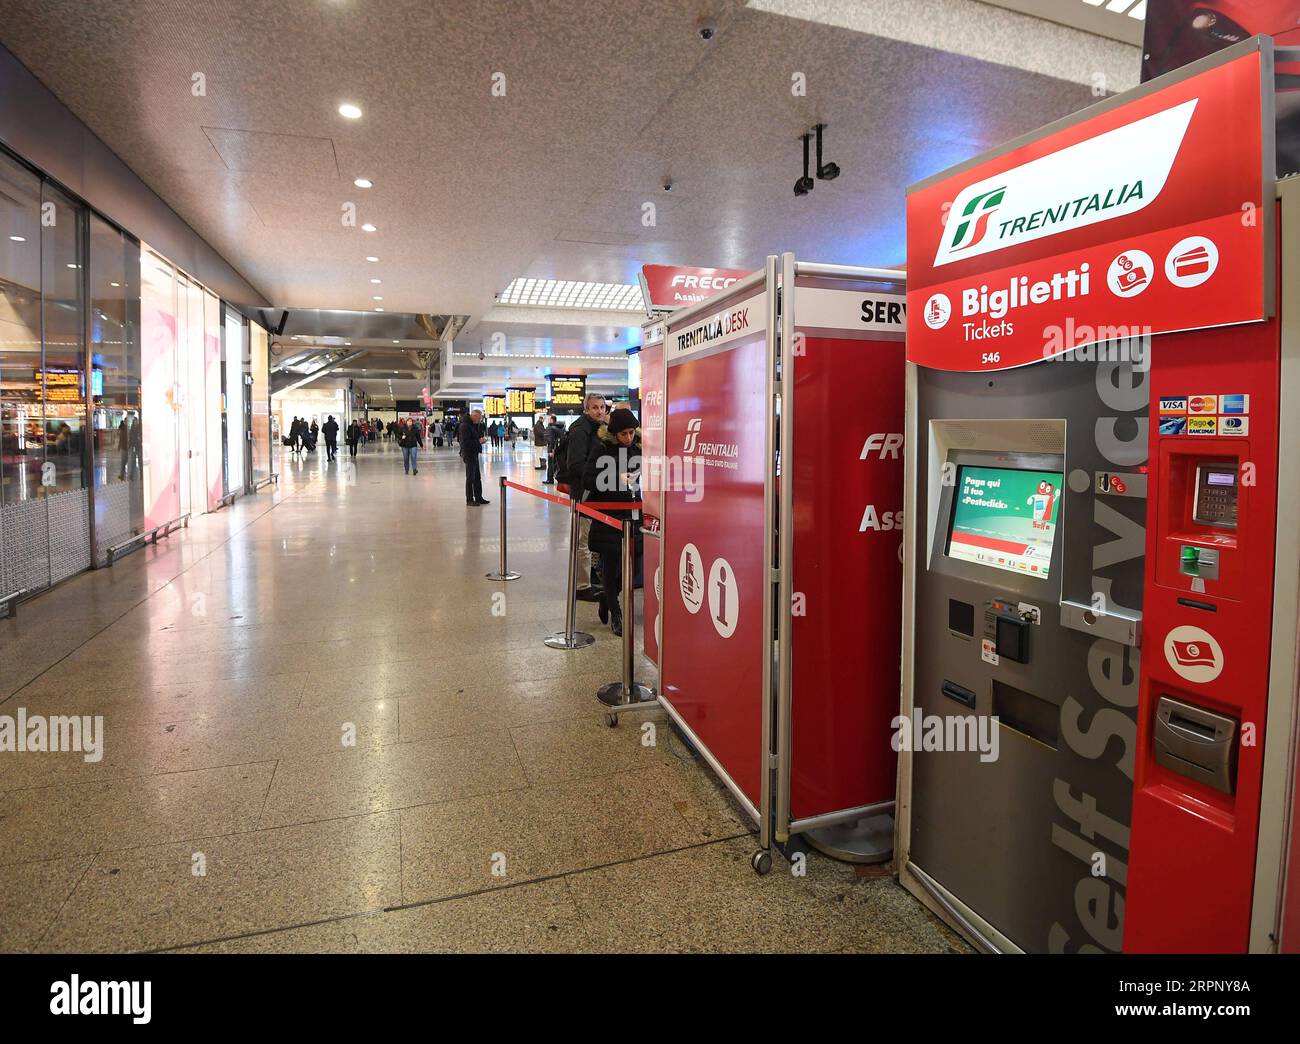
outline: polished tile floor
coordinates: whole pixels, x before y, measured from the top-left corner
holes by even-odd
[[[619,642],[582,603],[579,624],[599,636],[596,646],[577,652],[550,651],[540,640],[561,626],[567,512],[519,494],[511,496],[510,563],[524,578],[506,586],[483,578],[498,560],[498,476],[536,481],[524,448],[486,461],[487,508],[465,508],[460,464],[451,450],[426,452],[418,477],[403,476],[399,450],[366,447],[355,466],[284,457],[280,489],[248,497],[108,569],[82,575],[22,605],[16,619],[0,621],[0,713],[103,715],[103,760],[90,764],[77,754],[0,753],[0,951],[946,951],[966,948],[880,870],[864,873],[815,855],[800,878],[778,857],[773,874],[759,879],[747,865],[755,846],[744,821],[705,769],[687,756],[655,712],[625,715],[619,729],[606,728],[593,692],[619,675]],[[657,722],[656,743],[643,744],[642,721]]]

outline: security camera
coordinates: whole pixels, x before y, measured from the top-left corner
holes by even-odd
[[[481,349],[478,355],[479,361],[485,361],[485,354]]]
[[[701,40],[706,41],[710,41],[716,36],[718,29],[716,22],[712,18],[705,17],[698,20],[696,24],[696,31]]]
[[[665,178],[662,184],[662,187],[665,192],[671,192],[673,187],[673,182],[671,178]]]

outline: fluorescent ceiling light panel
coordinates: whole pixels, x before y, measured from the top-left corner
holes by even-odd
[[[525,278],[517,278],[497,298],[501,304],[596,310],[642,311],[643,299],[639,285]]]

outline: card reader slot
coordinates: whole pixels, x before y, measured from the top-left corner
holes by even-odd
[[[942,685],[941,692],[946,696],[972,709],[976,708],[976,692],[949,681],[945,680]]]
[[[1212,612],[1217,612],[1217,606],[1211,603],[1204,602],[1180,596],[1177,600],[1178,604],[1185,607]]]

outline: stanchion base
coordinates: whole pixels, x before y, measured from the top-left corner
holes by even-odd
[[[894,818],[889,812],[852,822],[805,832],[801,835],[811,847],[822,853],[840,861],[859,864],[874,864],[888,861],[893,854]]]
[[[521,574],[511,571],[504,574],[496,572],[492,572],[485,575],[487,579],[495,581],[511,581],[521,578]]]
[[[573,650],[585,648],[593,644],[596,640],[591,634],[583,632],[574,632],[571,643],[564,631],[551,636],[544,640],[544,644],[549,648],[565,650]]]
[[[635,709],[638,704],[653,701],[658,697],[655,691],[649,687],[634,683],[628,699],[624,700],[622,681],[616,681],[601,687],[597,693],[597,699],[605,706],[612,710]]]

